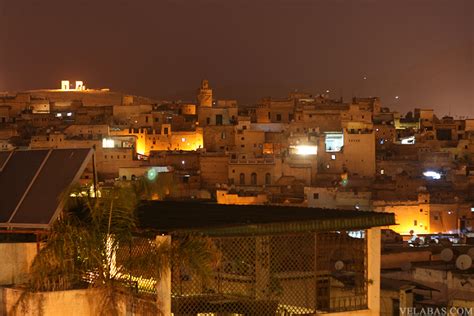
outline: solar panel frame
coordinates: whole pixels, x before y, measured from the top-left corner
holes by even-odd
[[[48,153],[49,150],[35,150],[30,152],[20,150],[22,151],[14,151],[0,174],[0,223],[7,223],[31,182],[37,170],[43,162]]]
[[[48,154],[43,160],[41,166],[37,167],[31,180],[27,187],[23,193],[23,197],[16,206],[15,212],[11,214],[8,220],[0,222],[0,227],[17,228],[47,229],[59,215],[63,207],[63,202],[60,198],[65,190],[72,184],[78,181],[91,160],[94,150],[90,148],[83,148],[81,149],[58,149],[42,150]],[[24,151],[25,152],[39,152],[38,150]],[[0,181],[2,177],[2,173],[0,173]]]

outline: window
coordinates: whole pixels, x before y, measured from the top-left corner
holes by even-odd
[[[319,199],[319,193],[313,193],[313,199]]]
[[[206,123],[209,124],[210,124],[210,118],[208,118],[210,117],[206,118]]]
[[[439,218],[436,214],[434,217],[434,220],[439,220]]]
[[[331,155],[331,160],[336,160],[336,155],[334,154]]]
[[[281,117],[282,119],[281,114],[277,114],[276,116],[276,120],[279,121],[281,121]]]
[[[414,220],[414,226],[417,226],[417,220]]]
[[[222,125],[223,123],[223,116],[219,114],[220,115],[216,115],[216,125]]]
[[[226,139],[226,134],[224,130],[222,133],[221,131],[221,139]]]
[[[251,176],[251,184],[253,185],[257,185],[257,175],[256,173],[252,173]]]
[[[419,213],[423,212],[423,209],[418,210],[421,212]]]
[[[325,142],[326,152],[340,152],[344,144],[343,135],[342,133],[326,133],[325,138]]]
[[[240,173],[239,177],[239,181],[240,185],[245,185],[245,174],[241,173]]]
[[[169,131],[169,129],[170,128],[166,127],[164,129],[164,135],[168,135]]]
[[[270,185],[271,183],[271,175],[270,173],[266,173],[265,178],[265,183],[266,185]]]

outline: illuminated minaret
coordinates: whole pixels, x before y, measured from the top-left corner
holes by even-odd
[[[197,100],[200,107],[212,107],[212,89],[209,88],[209,85],[208,80],[202,80],[200,89],[198,89]]]

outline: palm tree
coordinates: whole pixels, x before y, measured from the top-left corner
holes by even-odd
[[[93,288],[99,293],[101,314],[117,315],[120,296],[127,295],[133,299],[137,298],[135,279],[144,275],[143,271],[147,271],[146,276],[154,280],[159,280],[164,271],[170,267],[178,269],[184,265],[190,271],[205,278],[210,276],[219,259],[218,251],[209,239],[197,236],[181,236],[173,240],[170,244],[159,243],[148,239],[146,251],[138,254],[123,250],[131,249],[135,239],[134,235],[137,231],[137,222],[135,211],[145,191],[149,196],[151,186],[145,182],[150,180],[143,179],[139,181],[115,186],[108,190],[101,190],[101,198],[93,198],[84,191],[75,189],[68,191],[66,207],[62,216],[52,225],[47,239],[32,264],[29,283],[25,290],[29,293],[41,291],[56,291],[83,288]],[[156,310],[156,304],[147,304],[146,308]],[[126,255],[117,261],[117,254]],[[148,187],[148,192],[142,189]]]

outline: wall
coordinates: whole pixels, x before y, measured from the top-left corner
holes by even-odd
[[[224,108],[202,107],[198,107],[198,121],[200,127],[204,127],[210,125],[218,125],[216,119],[217,115],[222,115],[222,125],[233,125],[236,120],[238,116],[238,111],[237,107],[229,108]]]
[[[112,135],[118,135],[135,136],[137,137],[136,148],[137,153],[144,155],[149,155],[152,150],[156,151],[161,150],[177,150],[192,151],[203,148],[203,133],[201,128],[198,128],[194,131],[182,131],[176,132],[171,130],[171,125],[167,124],[162,124],[161,131],[153,130],[145,128],[130,128],[111,132]]]
[[[23,292],[19,289],[9,288],[3,288],[3,308],[7,315],[38,316],[42,315],[55,316],[69,315],[70,316],[97,315],[101,314],[100,297],[101,294],[97,291],[91,290],[76,290],[32,293],[22,301],[18,301]],[[126,297],[119,297],[117,307],[119,315],[127,315]]]
[[[344,136],[344,141],[343,156],[344,162],[350,174],[356,174],[365,177],[375,177],[375,136],[373,132],[367,133],[349,133],[345,129]]]
[[[415,234],[427,234],[431,232],[430,225],[431,222],[430,217],[430,211],[429,196],[420,192],[418,200],[397,201],[373,200],[373,207],[374,211],[394,213],[396,221],[398,225],[390,226],[391,229],[400,234],[408,235],[412,229]]]
[[[37,252],[37,243],[0,243],[0,285],[14,284],[26,281],[28,270]]]
[[[256,155],[261,155],[263,152],[263,144],[265,141],[265,132],[263,131],[246,130],[237,131],[235,135],[235,148],[237,152],[253,153]]]
[[[224,190],[217,190],[216,194],[217,198],[217,203],[220,204],[246,205],[258,205],[267,203],[268,199],[266,194],[259,194],[255,196],[240,196],[237,194],[231,194]]]
[[[237,186],[260,186],[273,184],[281,175],[281,164],[279,159],[241,159],[231,160],[228,167],[228,179]],[[244,174],[244,184],[241,185],[240,180],[240,174]],[[252,174],[256,174],[256,184],[252,184]],[[268,173],[270,176],[270,183],[266,183]]]
[[[210,188],[215,189],[217,184],[223,184],[228,182],[228,163],[229,159],[227,155],[219,154],[216,155],[206,154],[201,155],[199,162],[200,164],[201,178],[203,188]]]
[[[371,192],[344,191],[340,191],[335,188],[317,187],[305,187],[305,194],[309,207],[342,209],[353,210],[357,204],[360,210],[371,211]]]
[[[213,152],[222,152],[230,150],[234,148],[235,142],[235,129],[233,125],[229,125],[225,126],[207,126],[203,128],[203,139],[204,147],[206,151]]]
[[[429,261],[433,253],[429,250],[417,251],[418,249],[412,250],[414,249],[410,249],[404,252],[400,252],[386,253],[382,254],[381,263],[382,269],[394,269],[401,268],[403,264],[405,264],[408,262],[414,262]]]

